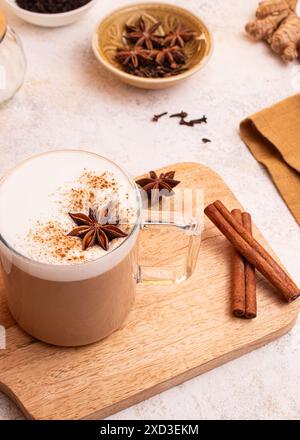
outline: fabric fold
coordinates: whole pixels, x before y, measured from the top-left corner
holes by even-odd
[[[300,225],[300,93],[282,101],[243,120],[240,125],[240,133],[241,137],[253,155],[259,162],[265,166],[283,198],[299,225]]]

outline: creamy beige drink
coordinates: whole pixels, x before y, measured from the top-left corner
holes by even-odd
[[[71,150],[54,152],[34,157],[18,166],[0,183],[0,254],[9,308],[21,327],[35,337],[49,343],[67,346],[73,346],[91,343],[106,337],[123,323],[134,301],[137,271],[137,257],[136,247],[139,225],[139,195],[134,183],[119,167],[107,160],[91,153]],[[92,209],[95,220],[92,227],[74,219],[69,213],[87,216]],[[69,234],[79,227],[80,233],[76,235]],[[87,233],[89,237],[84,241],[90,246],[82,246]],[[99,229],[101,238],[97,242]]]

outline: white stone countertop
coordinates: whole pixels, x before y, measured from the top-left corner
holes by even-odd
[[[221,175],[246,209],[252,213],[256,223],[295,280],[300,284],[300,237],[299,228],[264,169],[252,156],[239,137],[238,128],[242,118],[297,92],[295,78],[298,71],[296,65],[285,65],[273,55],[263,43],[251,43],[245,36],[243,30],[246,21],[253,15],[257,5],[257,0],[172,0],[177,4],[188,8],[205,20],[213,33],[215,45],[213,56],[204,69],[181,85],[164,91],[145,91],[132,88],[113,78],[99,66],[92,53],[90,41],[97,22],[110,10],[131,2],[128,0],[100,1],[83,20],[66,28],[46,29],[32,26],[7,13],[9,24],[21,35],[28,60],[28,69],[24,86],[13,99],[0,109],[0,175],[18,162],[36,153],[59,148],[77,148],[92,150],[115,160],[134,175],[179,161],[197,161],[209,166]],[[296,419],[300,418],[300,320],[290,333],[260,349],[117,414],[110,419]],[[156,125],[150,122],[152,114],[165,111],[176,112],[183,109],[195,117],[208,115],[208,124],[191,129],[179,126],[167,118]],[[22,418],[21,413],[5,395],[0,393],[0,419]],[[201,137],[212,138],[212,143],[202,144]]]

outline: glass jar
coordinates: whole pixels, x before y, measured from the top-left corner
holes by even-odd
[[[23,84],[26,68],[26,60],[21,40],[18,36],[6,23],[5,17],[2,11],[0,9],[0,104],[11,98],[21,86]]]

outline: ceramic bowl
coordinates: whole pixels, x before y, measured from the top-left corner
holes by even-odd
[[[206,25],[200,18],[187,10],[170,4],[160,3],[141,3],[126,6],[116,10],[100,21],[93,36],[92,43],[93,50],[96,57],[102,65],[114,75],[123,81],[133,86],[148,89],[161,89],[173,86],[185,80],[200,70],[208,60],[212,50],[212,39],[211,34]],[[186,47],[187,59],[187,70],[175,76],[164,78],[143,78],[135,76],[125,72],[115,59],[116,49],[122,47],[127,43],[124,37],[124,28],[126,24],[135,24],[141,15],[149,24],[160,21],[163,26],[157,30],[163,35],[162,27],[166,32],[170,29],[174,29],[180,22],[186,28],[197,32],[200,36],[192,41],[187,43]]]
[[[79,8],[67,12],[59,13],[48,14],[33,12],[24,9],[19,6],[18,5],[15,0],[4,0],[10,10],[23,20],[32,24],[44,27],[56,27],[68,25],[78,20],[89,11],[92,6],[98,1],[96,0],[92,0],[88,3]]]

